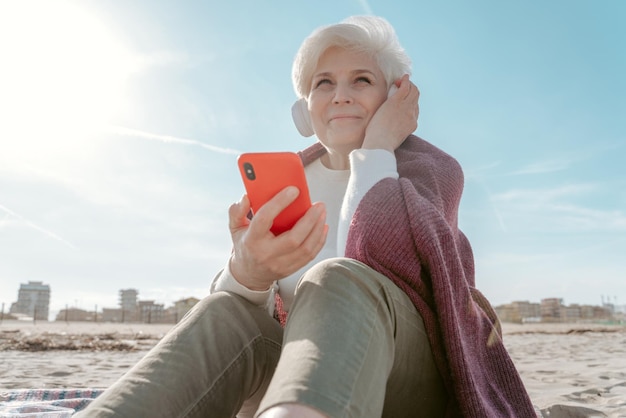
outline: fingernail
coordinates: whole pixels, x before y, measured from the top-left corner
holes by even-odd
[[[318,216],[322,215],[325,211],[325,206],[321,204],[317,205],[315,205],[314,208],[315,212]]]
[[[291,198],[295,198],[299,193],[299,189],[297,187],[293,186],[288,186],[286,192],[287,196]]]

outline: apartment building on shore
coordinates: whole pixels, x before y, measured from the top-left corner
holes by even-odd
[[[545,298],[538,303],[534,303],[527,301],[517,301],[507,304],[497,306],[494,308],[499,317],[502,322],[524,323],[531,322],[563,322],[606,321],[616,320],[622,318],[623,314],[612,304],[603,304],[602,306],[584,305],[575,304],[567,305],[563,304],[563,299],[557,298]]]
[[[41,281],[30,281],[25,284],[21,284],[18,293],[18,300],[11,305],[9,312],[12,315],[25,318],[31,318],[35,320],[48,320],[51,290],[49,285],[45,284]]]

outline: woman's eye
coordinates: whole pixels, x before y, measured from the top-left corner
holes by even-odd
[[[371,80],[367,77],[363,76],[362,77],[358,77],[356,80],[357,83],[364,83],[371,84]]]
[[[321,86],[325,84],[329,84],[331,83],[329,79],[320,79],[315,85],[316,88]]]

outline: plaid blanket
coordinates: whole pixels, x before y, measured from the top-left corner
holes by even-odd
[[[94,399],[102,393],[104,389],[86,389],[28,389],[6,390],[0,390],[0,407],[11,406],[18,406],[27,404],[48,405],[74,409],[75,412],[83,409]]]

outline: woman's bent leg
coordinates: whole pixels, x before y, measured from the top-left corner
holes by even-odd
[[[445,404],[445,391],[433,361],[427,337],[424,331],[422,319],[407,296],[387,278],[362,263],[347,259],[332,259],[319,263],[303,276],[288,319],[281,357],[273,378],[259,409],[260,413],[274,406],[289,403],[308,405],[330,417],[437,416]]]
[[[237,295],[219,292],[202,300],[136,365],[116,383],[108,389],[76,417],[206,417],[234,417],[247,399],[256,397],[264,391],[273,373],[280,354],[283,329],[264,309],[253,305]]]

